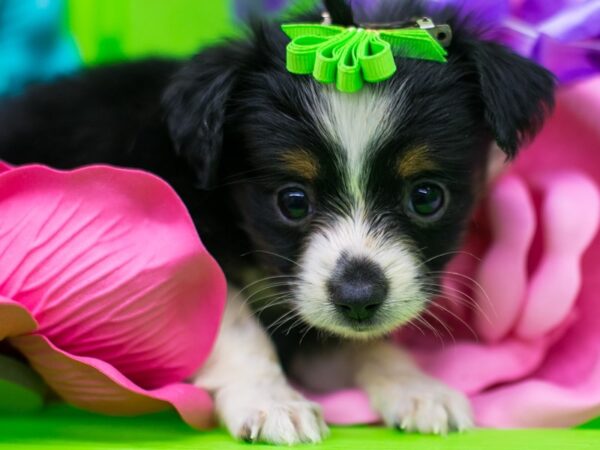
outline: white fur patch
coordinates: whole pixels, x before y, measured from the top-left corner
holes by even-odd
[[[304,442],[309,443],[319,442],[328,432],[318,406],[307,400],[289,385],[280,366],[271,341],[264,330],[252,314],[237,290],[230,289],[225,314],[216,344],[210,357],[194,378],[194,384],[208,390],[214,397],[216,411],[220,419],[235,437],[246,440],[290,445]]]
[[[310,324],[346,337],[361,338],[370,338],[386,334],[417,316],[423,311],[426,301],[426,297],[417,278],[419,274],[419,262],[407,245],[388,235],[383,231],[370,225],[359,207],[351,217],[340,216],[332,226],[316,231],[311,237],[300,263],[301,267],[297,292],[297,308],[302,317]],[[389,283],[388,297],[374,317],[378,325],[362,331],[354,330],[344,323],[330,300],[327,285],[338,260],[344,252],[351,257],[364,257],[379,265],[383,271]]]
[[[365,163],[370,155],[369,151],[382,142],[391,134],[393,124],[399,117],[391,118],[392,110],[397,117],[398,112],[402,110],[402,100],[398,103],[398,92],[392,93],[379,86],[365,86],[361,91],[349,94],[341,92],[330,86],[324,86],[318,94],[320,100],[317,104],[317,113],[323,132],[327,138],[336,143],[344,153],[345,157],[340,159],[340,163],[344,163],[350,185],[350,190],[358,199],[362,198],[361,191],[361,177]]]

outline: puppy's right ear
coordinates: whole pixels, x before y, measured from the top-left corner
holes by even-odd
[[[533,62],[496,43],[485,41],[473,41],[469,44],[470,58],[477,72],[479,88],[484,107],[484,117],[499,146],[509,158],[513,158],[523,143],[536,135],[553,109],[556,80],[549,71]]]
[[[230,43],[204,50],[181,68],[175,75],[163,95],[162,102],[166,115],[167,126],[176,151],[187,160],[197,176],[197,186],[202,189],[207,189],[214,185],[218,171],[218,167],[223,145],[223,130],[226,118],[227,104],[235,85],[244,50],[237,43]]]

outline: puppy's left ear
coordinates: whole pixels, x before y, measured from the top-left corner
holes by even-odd
[[[207,189],[215,185],[223,144],[223,133],[229,100],[237,80],[237,76],[244,52],[242,45],[234,42],[220,45],[204,50],[181,68],[175,75],[163,95],[162,104],[166,114],[166,120],[170,135],[178,154],[186,159],[197,176],[196,185],[201,189]]]
[[[516,54],[504,46],[492,42],[480,41],[471,45],[469,58],[475,64],[479,79],[479,85],[484,106],[485,119],[499,146],[510,158],[514,157],[523,142],[535,136],[542,126],[545,119],[552,109],[554,104],[555,78],[550,72],[531,61]]]

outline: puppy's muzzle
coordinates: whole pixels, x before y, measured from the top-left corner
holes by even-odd
[[[328,283],[328,289],[331,301],[339,313],[352,322],[366,322],[372,319],[387,297],[389,287],[384,272],[378,264],[366,258],[344,256],[337,261],[333,274]]]

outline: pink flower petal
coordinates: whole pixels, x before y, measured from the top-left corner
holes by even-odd
[[[142,172],[102,167],[89,167],[70,172],[61,172],[38,166],[30,166],[15,169],[0,175],[0,208],[3,212],[0,228],[0,252],[3,269],[0,275],[0,293],[26,307],[40,324],[39,333],[47,337],[59,348],[75,355],[94,357],[109,363],[142,387],[152,388],[179,381],[191,375],[206,358],[216,335],[224,303],[225,283],[219,267],[202,246],[184,205],[168,185],[154,176]]]
[[[490,195],[488,208],[491,216],[490,222],[494,233],[492,244],[482,259],[476,277],[482,289],[475,293],[475,300],[479,306],[475,312],[474,325],[479,335],[488,341],[495,342],[507,335],[514,326],[523,307],[527,284],[527,258],[535,230],[535,210],[526,185],[518,177],[506,176],[499,180]],[[504,220],[508,216],[512,220]]]
[[[542,337],[561,324],[570,313],[579,294],[581,286],[581,259],[598,231],[600,218],[599,210],[600,206],[598,188],[593,181],[579,174],[565,174],[560,176],[555,176],[547,190],[542,208],[544,231],[544,254],[535,272],[531,277],[526,303],[516,329],[517,335],[528,340]]]
[[[356,389],[347,389],[329,393],[323,394],[305,393],[308,398],[320,404],[323,410],[324,419],[329,423],[340,425],[346,425],[370,423],[375,423],[380,421],[378,414],[372,410],[368,397],[362,390]]]
[[[545,340],[530,342],[523,342],[513,339],[509,339],[497,344],[491,345],[467,342],[454,344],[438,351],[424,355],[416,355],[422,366],[427,372],[454,387],[468,394],[475,394],[495,385],[520,379],[539,367],[542,362],[549,343]]]
[[[575,388],[558,385],[547,381],[535,379],[529,380],[485,392],[473,398],[473,404],[477,415],[478,423],[482,426],[501,428],[516,428],[567,427],[576,426],[595,418],[600,414],[600,363],[587,380],[582,380],[581,384]]]
[[[571,262],[563,271],[570,273],[575,270],[581,275],[581,289],[570,309],[560,309],[560,321],[555,320],[555,312],[566,302],[572,302],[572,294],[563,294],[562,273],[554,269],[540,286],[550,290],[546,296],[538,296],[535,305],[530,306],[527,323],[536,323],[535,330],[545,330],[528,340],[532,346],[549,337],[548,332],[558,327],[563,329],[552,340],[543,354],[539,365],[531,364],[531,357],[526,357],[521,366],[524,370],[520,378],[493,386],[484,386],[473,397],[478,423],[485,426],[512,427],[574,426],[600,415],[600,303],[597,296],[600,291],[600,238],[596,234],[581,263],[576,258],[560,259],[561,263]],[[569,211],[577,207],[577,213],[591,214],[583,218],[583,235],[577,225],[569,230],[553,234],[554,244],[569,246],[572,241],[592,237],[589,228],[597,227],[597,192],[600,181],[600,136],[597,126],[588,120],[590,110],[600,110],[600,79],[561,92],[555,115],[532,146],[524,151],[510,172],[526,180],[530,186],[544,186],[545,190],[559,188],[563,192],[571,192],[571,188],[578,190],[581,183],[565,179],[564,172],[583,174],[584,179],[592,180],[592,189],[585,188],[585,196],[568,194],[564,200]],[[454,358],[459,371],[462,362],[473,366],[472,377],[477,379],[488,371],[489,355],[482,354],[479,358],[448,349],[438,363]],[[555,226],[554,218],[566,213],[569,219],[573,218],[561,208],[548,215],[539,215],[545,230],[547,225]],[[544,253],[548,249],[541,248],[532,268],[534,277],[544,261]],[[590,202],[591,210],[587,210],[589,191],[594,191]],[[536,230],[537,238],[541,241],[542,230]],[[438,374],[447,378],[452,372]],[[567,190],[562,185],[568,180]],[[528,280],[530,290],[532,278]]]
[[[9,299],[0,296],[0,341],[10,337],[17,336],[30,333],[34,331],[38,328],[38,324],[25,307]]]
[[[62,172],[39,166],[27,166],[4,171],[0,176],[0,255],[2,263],[0,278],[0,335],[9,337],[55,390],[73,404],[92,410],[116,413],[151,412],[173,404],[190,424],[199,427],[209,424],[211,403],[206,393],[191,386],[179,383],[198,369],[209,354],[217,333],[224,305],[226,286],[221,270],[199,241],[196,230],[182,202],[168,185],[155,176],[137,171],[98,166]],[[22,336],[36,330],[36,335]]]
[[[170,384],[156,390],[145,390],[135,385],[112,366],[103,361],[94,358],[74,356],[57,348],[45,337],[38,335],[11,338],[11,344],[23,353],[36,371],[41,374],[45,382],[66,401],[80,408],[109,415],[131,415],[161,411],[166,409],[172,405],[189,425],[200,429],[214,425],[212,411],[212,400],[207,393],[191,385],[182,383]]]

